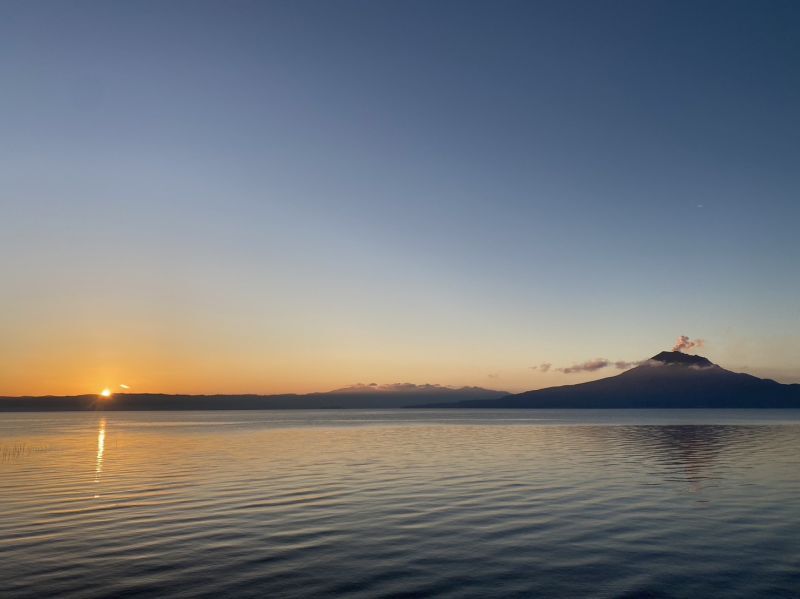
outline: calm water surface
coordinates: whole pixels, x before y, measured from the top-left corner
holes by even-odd
[[[322,597],[338,595],[350,597],[536,597],[800,597],[800,413],[776,411],[402,411],[93,413],[1,414],[0,424],[0,597]]]

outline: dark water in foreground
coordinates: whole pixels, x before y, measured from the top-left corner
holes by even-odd
[[[569,597],[800,597],[800,413],[772,411],[600,411],[402,411],[2,414],[0,422],[0,597],[313,597],[438,596],[447,597],[546,596]]]

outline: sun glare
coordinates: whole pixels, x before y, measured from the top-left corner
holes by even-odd
[[[103,398],[107,398],[111,397],[112,393],[110,389],[109,388],[105,388],[98,394]]]

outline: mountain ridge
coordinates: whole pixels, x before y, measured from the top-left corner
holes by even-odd
[[[663,351],[635,367],[617,375],[583,383],[551,387],[515,394],[493,400],[478,400],[458,402],[454,404],[434,404],[415,406],[430,408],[476,408],[563,409],[716,408],[800,408],[800,384],[785,385],[770,379],[763,379],[748,374],[729,371],[701,356],[674,351]]]
[[[436,401],[443,403],[474,399],[491,399],[507,396],[509,392],[473,387],[455,388],[428,384],[416,385],[405,382],[380,386],[358,385],[332,391],[303,394],[208,394],[118,393],[107,399],[100,398],[97,394],[33,396],[0,396],[0,412],[25,411],[81,411],[102,410],[115,411],[180,410],[258,410],[281,409],[365,409],[404,408],[424,402]]]

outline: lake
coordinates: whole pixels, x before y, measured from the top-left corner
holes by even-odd
[[[0,414],[0,597],[398,597],[800,597],[800,411],[533,411],[343,411],[41,413]]]

